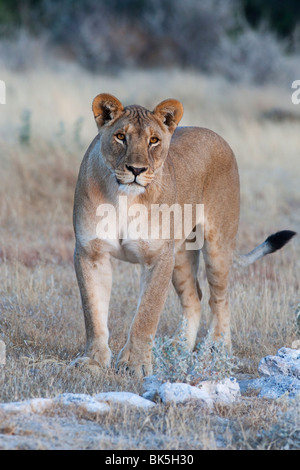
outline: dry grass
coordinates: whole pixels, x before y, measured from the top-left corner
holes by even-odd
[[[114,94],[126,104],[136,102],[151,107],[169,96],[181,99],[185,107],[183,125],[197,125],[211,128],[227,139],[237,156],[241,178],[241,220],[238,242],[239,251],[249,251],[271,233],[281,229],[300,231],[299,140],[299,124],[292,122],[275,123],[261,118],[262,113],[274,107],[281,107],[289,111],[298,112],[290,101],[290,89],[234,87],[218,79],[209,79],[196,74],[177,71],[133,72],[133,77],[127,72],[115,77],[89,75],[73,65],[56,64],[55,69],[42,68],[19,75],[6,71],[1,78],[7,83],[7,105],[1,107],[0,126],[0,282],[1,336],[7,347],[6,378],[0,392],[0,401],[11,401],[40,396],[50,397],[62,392],[93,393],[110,390],[125,390],[141,393],[141,384],[127,375],[116,375],[113,369],[78,373],[67,368],[68,363],[83,349],[85,336],[78,289],[73,268],[72,200],[78,171],[83,152],[96,132],[91,112],[91,100],[97,93],[106,91]],[[191,408],[163,408],[145,413],[109,415],[101,425],[106,433],[100,444],[93,441],[93,448],[217,448],[268,448],[272,438],[258,438],[260,429],[276,425],[281,404],[261,402],[254,398],[250,402],[227,408],[218,408],[213,415],[205,416],[202,411]],[[233,270],[231,277],[232,330],[234,353],[241,361],[241,371],[255,373],[261,356],[274,353],[280,346],[290,346],[296,335],[294,312],[299,301],[299,239],[295,238],[284,250],[261,261],[246,270]],[[123,344],[137,301],[139,268],[114,261],[114,285],[109,318],[111,348],[115,356]],[[159,325],[158,335],[172,335],[180,320],[179,304],[172,289]],[[202,328],[199,333],[199,341],[205,336],[209,316],[206,279],[202,264],[199,276],[204,292]],[[14,425],[1,424],[2,434],[14,432]],[[23,109],[30,109],[30,118],[22,116]]]
[[[299,403],[294,403],[292,412],[287,410],[286,405],[265,400],[248,399],[242,403],[228,407],[218,406],[213,413],[208,413],[196,405],[174,406],[158,405],[149,411],[121,407],[115,408],[106,414],[92,417],[80,409],[64,410],[57,405],[40,416],[28,415],[25,421],[20,415],[0,416],[0,448],[37,449],[84,449],[107,450],[215,450],[219,449],[240,450],[297,449],[299,441],[299,430],[297,422],[297,413],[299,413]]]

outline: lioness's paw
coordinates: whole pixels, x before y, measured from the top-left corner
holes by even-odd
[[[74,360],[69,364],[68,368],[87,369],[91,371],[92,372],[96,372],[96,373],[100,371],[100,364],[96,361],[95,360],[90,358],[90,357],[85,356],[83,357],[79,357]]]
[[[77,358],[70,363],[69,367],[86,368],[95,371],[99,371],[100,367],[109,367],[111,360],[111,353],[109,349],[104,351],[98,348],[94,348],[87,351],[86,356],[80,357]]]
[[[127,372],[139,378],[143,378],[144,377],[152,374],[152,370],[151,357],[142,356],[141,354],[136,355],[131,352],[130,349],[125,347],[120,353],[117,359],[116,366],[117,371],[122,371]]]
[[[150,364],[140,364],[128,362],[122,362],[118,361],[116,365],[116,368],[117,372],[125,372],[130,374],[138,378],[142,378],[149,375],[152,375],[152,365]]]

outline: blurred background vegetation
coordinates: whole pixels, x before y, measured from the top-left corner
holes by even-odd
[[[25,69],[33,66],[38,57],[53,54],[65,60],[74,61],[93,72],[111,73],[126,68],[150,68],[173,67],[193,69],[210,74],[219,74],[232,81],[246,80],[258,84],[280,80],[293,81],[300,72],[300,0],[101,0],[0,0],[0,60],[12,69]]]

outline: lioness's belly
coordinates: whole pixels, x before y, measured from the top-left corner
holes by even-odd
[[[164,244],[170,243],[168,240],[153,240],[149,239],[145,240],[120,239],[118,240],[105,240],[104,244],[111,256],[117,259],[135,264],[144,264],[151,265],[154,260],[160,255]],[[179,248],[185,240],[176,240],[174,244],[174,252],[176,253]]]
[[[138,241],[131,241],[125,240],[119,239],[121,240],[114,240],[114,243],[109,242],[109,249],[111,256],[120,260],[125,261],[132,263],[139,263],[140,261],[139,256]]]

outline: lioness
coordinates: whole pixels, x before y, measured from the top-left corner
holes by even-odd
[[[99,132],[88,149],[82,162],[75,193],[74,210],[74,226],[76,241],[74,260],[84,314],[87,339],[84,358],[76,359],[79,363],[110,365],[111,354],[108,344],[109,335],[107,323],[112,280],[111,256],[141,265],[141,284],[137,310],[130,329],[127,342],[118,356],[117,366],[125,365],[139,376],[150,374],[152,370],[151,359],[152,344],[171,280],[180,299],[186,321],[187,346],[192,350],[194,346],[200,319],[200,301],[202,296],[197,277],[200,249],[187,249],[188,237],[175,238],[173,229],[168,237],[142,238],[121,235],[130,218],[129,212],[118,218],[118,237],[98,237],[96,232],[99,219],[99,209],[103,204],[110,205],[118,214],[120,195],[126,196],[128,208],[137,203],[150,210],[151,205],[179,206],[204,204],[204,219],[199,220],[195,211],[191,217],[193,229],[201,224],[204,231],[204,242],[202,248],[210,291],[209,303],[212,314],[212,333],[215,340],[223,338],[230,349],[230,312],[228,302],[228,277],[234,254],[242,264],[249,264],[263,256],[282,247],[295,233],[290,231],[284,231],[273,235],[247,255],[236,255],[234,251],[239,219],[240,194],[237,164],[231,148],[220,136],[210,130],[196,127],[176,127],[183,116],[183,105],[173,98],[163,101],[150,111],[141,106],[135,105],[124,107],[118,99],[108,94],[100,94],[93,101],[92,108]]]

